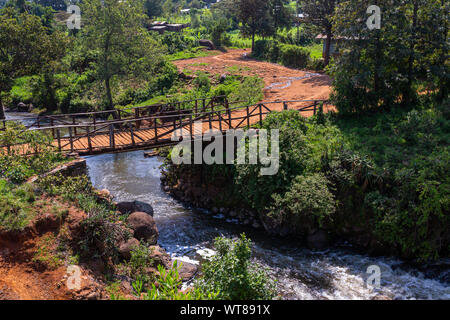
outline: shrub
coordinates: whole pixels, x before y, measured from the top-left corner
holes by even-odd
[[[229,97],[231,101],[242,101],[249,104],[253,104],[258,102],[262,100],[264,96],[263,94],[264,82],[262,79],[256,76],[251,77],[245,77],[243,81],[239,85],[236,90],[231,93],[230,97]]]
[[[301,69],[302,68],[306,68],[309,63],[310,59],[310,55],[309,51],[301,47],[293,45],[282,45],[280,50],[281,52],[280,56],[280,60],[282,64],[288,67],[297,68]]]
[[[168,271],[161,266],[158,266],[159,275],[156,281],[158,285],[153,284],[151,289],[144,295],[144,299],[149,300],[216,300],[218,296],[218,293],[205,291],[200,288],[190,288],[185,291],[181,291],[182,282],[178,270],[179,266],[176,260],[172,267]],[[136,285],[132,286],[136,288]]]
[[[282,195],[277,194],[273,195],[274,200],[274,204],[271,209],[269,215],[280,223],[288,223],[300,232],[304,234],[319,227],[324,227],[324,222],[331,219],[336,209],[334,197],[329,188],[330,183],[322,173],[297,176],[292,183],[289,191]]]
[[[257,264],[251,262],[251,242],[243,233],[239,239],[235,241],[230,239],[222,238],[217,238],[214,244],[217,254],[209,261],[205,262],[202,266],[203,276],[194,286],[205,292],[218,292],[218,298],[226,300],[255,300],[272,299],[275,295],[275,284],[268,276],[266,272]]]
[[[197,90],[204,92],[209,92],[211,87],[211,83],[207,74],[203,72],[200,71],[196,73],[196,77],[193,82]]]

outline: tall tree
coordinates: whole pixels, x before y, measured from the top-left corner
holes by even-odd
[[[51,62],[60,58],[61,54],[65,49],[63,40],[64,35],[57,32],[53,33],[49,33],[47,28],[43,26],[39,17],[29,14],[25,12],[20,14],[13,8],[5,8],[1,11],[0,18],[0,120],[5,118],[2,102],[2,94],[8,91],[16,78],[27,75],[31,75],[39,73],[42,69],[47,67]]]
[[[340,44],[340,54],[334,67],[334,99],[339,110],[347,112],[360,112],[366,109],[378,110],[384,108],[389,108],[398,104],[408,105],[413,104],[417,95],[426,92],[440,92],[441,98],[448,86],[449,76],[448,51],[448,30],[443,22],[443,17],[448,15],[448,9],[441,0],[416,0],[412,1],[396,0],[376,0],[377,5],[381,8],[382,16],[381,29],[370,30],[366,24],[368,18],[367,9],[374,2],[370,0],[342,0],[337,7],[333,21],[335,34],[348,39]]]
[[[324,60],[325,65],[329,65],[330,55],[330,49],[332,41],[333,36],[331,19],[335,11],[337,0],[301,0],[302,4],[302,8],[306,18],[306,21],[321,28],[327,38],[326,41],[326,50],[324,54]]]
[[[163,12],[163,0],[146,0],[145,3],[145,11],[147,15],[151,18],[157,17],[161,15]]]
[[[161,59],[163,47],[158,46],[143,27],[144,13],[142,0],[125,1],[119,0],[106,0],[102,2],[97,0],[85,0],[82,4],[82,8],[84,25],[81,38],[84,42],[86,50],[93,50],[97,56],[93,64],[97,79],[104,84],[107,108],[111,110],[114,106],[111,83],[114,78],[129,77],[138,77],[150,70],[155,63]]]
[[[251,37],[252,41],[252,51],[254,50],[255,40],[255,36],[259,34],[265,36],[273,33],[273,26],[270,13],[270,2],[266,0],[234,0],[236,1],[231,1],[232,7],[238,18],[242,24],[241,33],[245,36]]]

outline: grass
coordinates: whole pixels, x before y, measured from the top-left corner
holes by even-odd
[[[310,52],[311,58],[317,59],[321,59],[323,54],[323,45],[321,44],[314,44],[304,47],[306,49]]]
[[[170,61],[184,60],[187,59],[203,57],[213,56],[217,54],[215,51],[209,51],[207,50],[203,47],[197,47],[195,48],[175,53],[176,54],[168,55],[167,58]]]

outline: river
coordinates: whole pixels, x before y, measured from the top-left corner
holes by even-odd
[[[173,257],[196,263],[213,253],[211,249],[214,238],[219,236],[236,237],[244,231],[254,242],[253,252],[255,261],[268,268],[270,275],[277,280],[278,291],[283,299],[371,299],[377,296],[384,296],[391,299],[450,299],[449,270],[441,267],[450,266],[450,260],[442,260],[437,263],[439,273],[430,275],[426,268],[417,269],[395,258],[381,257],[371,257],[359,253],[350,246],[346,244],[320,252],[308,250],[290,242],[268,236],[263,232],[239,225],[218,215],[211,214],[205,210],[188,208],[162,191],[160,180],[162,159],[156,157],[144,158],[142,151],[86,157],[90,177],[94,186],[99,189],[108,189],[117,201],[140,200],[151,204],[155,212],[154,216],[160,233],[159,243]],[[380,288],[375,288],[367,284],[368,277],[367,268],[374,265],[381,269]]]

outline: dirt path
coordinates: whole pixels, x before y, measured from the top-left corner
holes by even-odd
[[[264,95],[265,95],[264,101],[301,100],[328,99],[331,92],[331,79],[326,75],[292,69],[276,64],[254,60],[246,57],[251,51],[244,49],[236,49],[214,56],[189,59],[174,62],[180,71],[187,69],[194,71],[203,71],[212,74],[228,74],[236,72],[246,76],[256,75],[262,78],[265,83]]]

